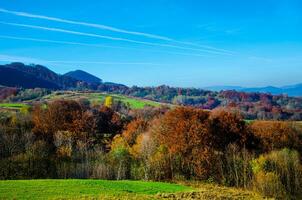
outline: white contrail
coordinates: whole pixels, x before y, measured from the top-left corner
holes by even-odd
[[[16,26],[30,28],[44,30],[56,32],[60,32],[69,34],[85,36],[97,38],[108,39],[108,40],[121,41],[134,43],[139,44],[155,46],[167,47],[186,50],[191,50],[209,53],[221,55],[234,55],[231,53],[214,51],[212,50],[200,49],[185,47],[167,44],[156,43],[133,40],[124,38],[107,36],[103,35],[96,34],[83,32],[73,31],[64,29],[48,27],[39,26],[24,24],[15,23],[11,23],[0,21],[0,25],[1,24]]]
[[[32,38],[24,37],[19,37],[3,35],[0,35],[0,38],[17,40],[30,41],[38,42],[51,43],[61,44],[74,45],[85,46],[103,48],[107,48],[120,49],[135,50],[151,52],[160,53],[164,53],[171,54],[188,56],[205,57],[209,57],[209,56],[202,54],[198,54],[184,53],[168,51],[156,50],[141,49],[137,48],[125,47],[116,46],[104,45],[97,44],[83,43],[78,42],[62,41],[53,40],[43,39]]]
[[[121,62],[101,61],[68,61],[60,60],[56,61],[39,59],[30,57],[17,56],[13,55],[0,54],[0,61],[11,62],[24,62],[28,63],[47,64],[53,63],[64,64],[94,64],[113,65],[152,65],[156,66],[165,65],[167,64],[152,63],[148,62]]]
[[[114,48],[121,49],[135,49],[137,48],[124,47],[116,46],[104,45],[96,44],[84,43],[78,42],[60,41],[56,40],[40,39],[36,38],[20,37],[10,36],[4,35],[0,35],[0,38],[9,39],[19,40],[32,41],[37,42],[54,43],[60,44],[77,45],[83,46],[98,47]]]
[[[124,33],[134,35],[138,35],[150,38],[156,39],[173,42],[181,44],[194,46],[212,50],[219,51],[232,54],[236,52],[210,46],[206,45],[201,45],[189,42],[186,42],[178,41],[174,39],[164,36],[142,32],[132,31],[127,30],[105,25],[92,23],[83,22],[71,20],[59,18],[46,16],[42,15],[38,15],[24,12],[12,11],[6,9],[0,8],[0,12],[14,15],[19,16],[38,19],[42,19],[52,21],[70,24],[80,25],[84,26],[97,28],[99,29],[108,30],[114,32]]]
[[[170,38],[153,34],[146,33],[133,31],[126,30],[113,27],[100,24],[89,23],[77,21],[70,20],[59,18],[33,14],[24,12],[11,11],[1,8],[0,7],[0,12],[11,14],[15,15],[20,16],[31,18],[42,19],[46,20],[59,22],[64,23],[79,25],[97,28],[111,31],[135,35],[139,35],[151,38],[164,40],[168,41],[172,40]]]
[[[201,45],[189,42],[185,42],[174,40],[173,41],[173,42],[181,44],[190,45],[192,46],[204,48],[216,51],[219,51],[232,54],[236,54],[236,52],[228,50],[223,49],[210,46],[206,45]]]

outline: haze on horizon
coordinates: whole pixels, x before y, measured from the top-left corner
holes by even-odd
[[[129,1],[116,0],[108,1],[93,0],[88,2],[80,1],[60,1],[39,2],[32,0],[21,1],[13,0],[2,0],[0,4],[0,63],[18,62],[42,64],[61,74],[78,69],[84,70],[101,78],[106,81],[122,83],[127,85],[152,86],[164,84],[183,87],[205,87],[215,85],[236,85],[246,87],[257,87],[270,85],[279,86],[301,83],[302,71],[302,2],[298,0],[262,0],[248,1],[232,0],[228,1],[210,0],[199,1],[195,0],[181,1],[169,0],[141,1],[137,0]]]

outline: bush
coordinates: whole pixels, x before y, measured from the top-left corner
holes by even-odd
[[[284,149],[277,151],[273,151],[266,155],[262,155],[257,159],[252,160],[252,165],[254,176],[254,186],[256,190],[268,196],[279,198],[284,198],[285,193],[287,198],[291,198],[296,197],[301,194],[302,175],[301,170],[301,166],[298,152],[293,150]]]
[[[278,199],[282,199],[286,198],[286,194],[284,186],[283,186],[279,177],[276,173],[270,172],[264,173],[266,172],[261,171],[255,175],[254,180],[254,189],[261,193],[262,194],[268,197],[274,197]]]

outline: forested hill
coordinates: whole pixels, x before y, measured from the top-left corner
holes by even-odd
[[[41,65],[26,65],[22,63],[13,63],[5,65],[0,65],[1,76],[0,77],[0,84],[6,86],[24,88],[38,88],[57,89],[61,89],[76,88],[79,83],[79,81],[75,79],[70,77],[66,77],[58,74]]]
[[[74,73],[69,73],[66,75],[60,75],[41,65],[25,65],[22,63],[13,63],[5,65],[0,65],[0,85],[12,87],[1,89],[0,101],[11,95],[16,93],[16,88],[45,88],[53,90],[91,90],[95,92],[102,92],[118,94],[146,99],[166,103],[172,103],[178,105],[194,106],[199,108],[211,110],[221,108],[240,112],[246,119],[266,119],[289,120],[302,120],[302,98],[294,97],[290,97],[286,95],[273,95],[268,93],[250,92],[239,92],[234,90],[222,91],[218,92],[201,89],[191,88],[179,88],[166,86],[150,87],[128,87],[124,85],[108,82],[103,83],[101,79],[82,71],[76,71],[76,77]]]
[[[96,90],[114,90],[117,84],[120,87],[124,87],[123,85],[112,83],[108,84],[106,83],[102,83],[101,79],[81,70],[78,70],[67,73],[64,75],[57,74],[46,67],[41,65],[26,65],[22,63],[16,62],[10,64],[0,65],[0,85],[9,87],[26,88],[43,88],[56,90],[60,89],[67,90],[81,90],[85,89]]]
[[[202,89],[188,88],[176,88],[163,85],[158,87],[135,87],[117,89],[113,92],[122,94],[151,100],[179,105],[193,106],[199,108],[212,110],[219,108],[224,108],[228,110],[238,111],[247,119],[265,119],[288,120],[302,120],[302,98],[292,97],[285,95],[274,95],[266,93],[253,92],[249,93],[243,92],[238,92],[233,90],[216,92],[212,91],[207,91]]]
[[[78,80],[84,81],[88,83],[94,84],[98,84],[102,83],[102,80],[99,78],[84,71],[80,70],[74,70],[76,71],[71,71],[63,75],[66,76],[71,77]]]

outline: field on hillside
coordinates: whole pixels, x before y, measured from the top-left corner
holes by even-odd
[[[156,107],[161,105],[162,104],[154,101],[153,101],[124,96],[122,95],[111,94],[99,93],[89,93],[69,92],[55,92],[51,94],[43,97],[41,100],[52,101],[50,100],[61,99],[71,99],[76,100],[81,98],[85,98],[89,100],[91,103],[95,103],[99,104],[103,102],[107,96],[112,96],[115,101],[120,101],[128,105],[133,109],[140,109],[146,106],[152,106]]]
[[[0,103],[0,108],[9,109],[18,110],[22,108],[29,107],[28,105],[21,103]]]
[[[163,105],[163,103],[142,99],[120,95],[115,94],[97,93],[83,93],[77,92],[65,91],[63,92],[54,92],[49,95],[44,96],[41,98],[37,100],[36,99],[32,100],[28,100],[23,102],[17,103],[10,102],[8,103],[0,103],[0,109],[11,110],[20,110],[21,108],[25,108],[32,104],[40,101],[41,102],[47,102],[60,99],[72,100],[87,99],[93,104],[102,104],[107,96],[112,96],[114,101],[120,101],[127,105],[132,109],[141,109],[145,107],[146,106],[150,106],[157,107]]]
[[[191,186],[182,184],[174,184],[158,182],[130,181],[119,181],[97,180],[80,180],[76,179],[58,180],[48,180],[12,180],[0,181],[0,199],[105,199],[109,200],[122,199],[134,200],[169,199],[255,199],[261,199],[261,196],[250,192],[238,189],[222,187],[210,184],[200,184],[193,183]]]

